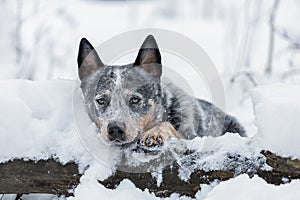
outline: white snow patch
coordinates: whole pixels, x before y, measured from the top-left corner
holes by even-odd
[[[297,151],[300,145],[300,97],[300,85],[285,84],[279,83],[278,84],[274,84],[257,87],[252,92],[252,96],[254,104],[255,117],[255,121],[258,127],[258,137],[261,141],[262,147],[285,156],[291,156],[300,158],[300,151]]]
[[[281,200],[294,200],[299,199],[300,193],[299,187],[300,187],[300,180],[295,180],[290,183],[278,186],[272,185],[273,184],[268,184],[262,179],[255,175],[253,178],[249,178],[248,175],[241,175],[237,177],[223,182],[222,182],[209,192],[204,200],[228,199],[235,200],[241,200],[239,199],[248,200],[258,199],[263,200],[267,200],[271,199],[276,200],[276,199]]]
[[[23,80],[4,80],[0,82],[0,93],[4,94],[0,100],[0,133],[1,137],[0,144],[0,163],[17,158],[32,159],[36,160],[40,159],[55,158],[64,163],[74,160],[83,165],[92,158],[84,149],[75,131],[74,126],[72,103],[72,99],[74,87],[74,81],[63,80],[43,81],[35,82]]]

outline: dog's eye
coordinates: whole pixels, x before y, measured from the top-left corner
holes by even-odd
[[[133,104],[138,104],[141,100],[141,98],[137,97],[132,97],[129,102],[131,103],[129,104],[135,105]]]
[[[106,98],[98,98],[100,99],[96,99],[96,102],[100,105],[105,105],[107,101]]]

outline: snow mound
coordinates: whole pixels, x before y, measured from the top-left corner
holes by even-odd
[[[294,200],[299,199],[300,193],[299,189],[300,185],[300,180],[295,180],[287,184],[282,185],[278,186],[268,184],[262,179],[255,175],[253,178],[249,178],[248,175],[242,175],[230,180],[222,182],[210,191],[207,195],[205,199],[206,200],[224,199],[237,200],[243,199],[244,200],[251,200],[255,199],[266,200],[272,199],[289,200]]]
[[[0,162],[5,162],[17,158],[32,159],[34,160],[52,158],[58,159],[60,162],[65,163],[74,160],[84,164],[90,157],[82,146],[79,139],[74,130],[74,124],[72,108],[72,98],[74,87],[74,81],[60,80],[34,82],[25,80],[4,80],[0,82],[0,91],[2,95],[0,102],[0,133],[1,137],[0,144]]]
[[[258,128],[258,137],[261,141],[261,144],[264,149],[270,150],[284,156],[291,156],[300,158],[300,151],[297,151],[300,145],[300,97],[300,85],[283,84],[276,84],[261,86],[253,90],[252,94],[255,116],[255,122]]]

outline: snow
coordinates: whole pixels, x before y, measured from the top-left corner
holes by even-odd
[[[269,85],[259,86],[252,91],[252,96],[254,104],[255,119],[258,129],[258,139],[260,139],[264,149],[268,149],[281,155],[290,156],[300,158],[300,152],[296,150],[300,147],[300,114],[300,85],[278,83]]]
[[[0,92],[5,95],[0,100],[0,112],[2,113],[0,117],[0,133],[1,137],[0,144],[0,162],[4,162],[16,158],[35,159],[58,158],[63,164],[73,159],[79,158],[85,152],[74,130],[72,106],[72,98],[74,81],[64,80],[58,80],[34,82],[25,80],[2,80],[0,83]],[[77,148],[72,147],[77,146]]]
[[[250,172],[259,166],[264,167],[262,164],[263,159],[261,159],[260,150],[260,145],[257,141],[252,138],[243,138],[236,134],[229,133],[217,138],[208,137],[196,138],[192,140],[186,141],[186,145],[189,150],[194,151],[191,155],[184,157],[179,157],[176,159],[178,164],[182,166],[179,171],[179,175],[182,180],[188,181],[190,175],[196,168],[200,168],[207,171],[216,170],[225,170],[224,166],[231,168],[237,172],[235,173],[239,173],[247,171]],[[240,155],[238,161],[234,162],[227,157],[235,155]],[[194,164],[190,166],[189,161],[193,157]],[[238,165],[238,162],[248,163],[243,166]],[[188,163],[187,165],[184,163]]]
[[[98,183],[97,180],[83,179],[81,179],[81,183],[75,190],[75,197],[71,197],[67,199],[74,200],[72,199],[81,200],[88,199],[95,200],[100,198],[98,197],[105,198],[103,199],[108,198],[113,200],[126,199],[159,199],[152,194],[146,191],[144,192],[139,189],[136,188],[133,183],[128,180],[123,180],[120,184],[115,190],[111,190],[107,189],[103,186]]]
[[[211,190],[206,196],[205,200],[225,199],[238,200],[242,199],[245,200],[251,200],[255,199],[266,200],[272,199],[289,200],[294,200],[299,199],[300,193],[299,189],[300,185],[300,180],[295,180],[287,184],[282,185],[278,186],[268,184],[262,179],[255,175],[253,178],[249,178],[248,175],[241,175],[237,177],[221,183]]]

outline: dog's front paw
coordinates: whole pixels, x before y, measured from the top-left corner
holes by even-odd
[[[180,138],[180,135],[169,122],[163,122],[149,130],[143,134],[141,136],[139,140],[139,144],[146,147],[150,148],[153,147],[162,146],[167,140],[169,138],[173,137]]]
[[[162,134],[150,134],[146,136],[144,136],[144,137],[140,139],[140,144],[147,147],[152,147],[159,146],[163,145],[166,139]]]

